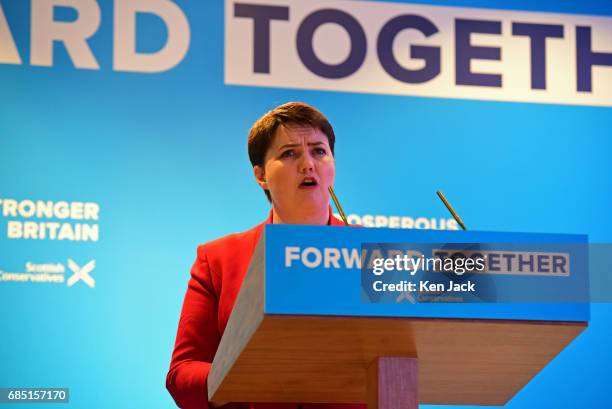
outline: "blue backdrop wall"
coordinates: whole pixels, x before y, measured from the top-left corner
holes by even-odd
[[[176,67],[155,73],[130,72],[113,69],[113,2],[100,0],[100,26],[88,41],[100,69],[78,69],[63,45],[55,41],[51,67],[31,63],[32,5],[27,1],[0,0],[0,5],[22,64],[0,63],[0,269],[6,278],[0,282],[0,387],[69,386],[72,407],[103,408],[111,405],[156,408],[174,406],[164,386],[183,297],[197,244],[250,227],[265,219],[270,207],[253,178],[246,151],[246,135],[251,123],[270,108],[290,100],[302,100],[321,109],[336,129],[336,190],[348,214],[396,216],[434,220],[438,225],[449,217],[434,192],[443,189],[471,230],[586,233],[594,243],[612,241],[611,205],[612,141],[610,134],[611,107],[599,106],[441,98],[227,84],[224,78],[224,3],[176,1],[190,24],[190,46]],[[510,401],[508,408],[612,408],[608,382],[612,355],[609,345],[612,335],[612,306],[594,303],[589,328]],[[502,1],[450,0],[424,1],[420,4],[612,16],[610,1]],[[93,288],[81,281],[74,284],[14,280],[22,273],[39,274],[41,269],[64,268],[66,279],[73,273],[68,258],[80,268],[95,259]],[[168,31],[162,20],[149,13],[138,16],[137,51],[154,53],[166,43]],[[91,203],[98,217],[79,219],[78,203],[68,219],[55,212],[49,217],[30,214],[30,201]],[[94,226],[98,233],[83,239],[51,239],[52,223]],[[58,21],[73,22],[78,16],[70,7],[57,7],[53,17]],[[24,236],[27,222],[35,222],[38,238]],[[612,53],[610,38],[597,46]]]

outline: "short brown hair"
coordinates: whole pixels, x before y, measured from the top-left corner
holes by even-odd
[[[295,125],[309,126],[320,129],[327,137],[332,154],[334,154],[335,135],[332,126],[324,115],[317,109],[303,102],[288,102],[273,109],[265,114],[254,123],[249,132],[248,139],[248,153],[252,166],[263,166],[266,154],[271,144],[276,131],[280,125],[297,124]],[[264,190],[269,201],[271,201],[271,197],[268,190]]]

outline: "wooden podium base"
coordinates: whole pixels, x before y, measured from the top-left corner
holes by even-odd
[[[418,363],[417,358],[401,357],[377,357],[370,365],[367,370],[367,401],[368,409],[418,409]]]
[[[418,357],[418,401],[422,404],[447,405],[504,405],[553,358],[587,327],[586,323],[523,321],[414,318],[410,319],[343,317],[285,316],[270,315],[228,325],[208,378],[209,400],[216,402],[294,402],[317,403],[368,403],[368,368],[380,357]],[[222,342],[229,338],[235,342]]]

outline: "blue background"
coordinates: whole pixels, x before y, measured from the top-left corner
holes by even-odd
[[[70,257],[81,265],[94,257],[97,261],[95,290],[80,283],[71,288],[47,284],[0,283],[0,387],[68,386],[72,408],[105,408],[111,405],[154,408],[173,407],[173,402],[164,385],[183,298],[196,245],[231,232],[244,230],[264,220],[270,207],[253,179],[246,151],[246,134],[253,121],[272,107],[290,100],[302,100],[323,110],[336,129],[337,192],[348,213],[448,217],[434,190],[442,189],[470,229],[585,234],[594,242],[611,242],[610,200],[612,196],[611,169],[610,108],[476,101],[229,86],[223,84],[223,2],[176,1],[191,23],[190,51],[176,68],[156,75],[112,71],[112,1],[100,1],[103,22],[89,44],[101,67],[100,71],[76,70],[62,45],[55,45],[54,67],[29,66],[30,16],[29,1],[0,0],[24,65],[0,65],[0,198],[93,201],[101,205],[99,243],[6,240],[7,218],[0,218],[0,270],[22,272],[24,262],[63,262]],[[612,355],[612,305],[592,305],[590,327],[510,401],[507,408],[612,408],[608,382]],[[513,9],[612,16],[611,1],[490,1],[460,0],[421,2],[440,5]],[[164,24],[152,16],[139,17],[138,50],[155,51],[166,41]],[[57,10],[56,19],[75,19],[70,10]]]

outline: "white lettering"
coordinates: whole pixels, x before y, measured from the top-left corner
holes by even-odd
[[[35,212],[35,207],[34,203],[30,200],[24,200],[19,203],[18,210],[20,216],[28,218],[33,216]]]
[[[418,229],[429,229],[429,220],[423,217],[420,217],[416,219],[415,224],[415,228]]]
[[[65,223],[61,225],[60,230],[58,234],[58,240],[74,240],[74,232],[70,224],[66,223]]]
[[[299,260],[299,256],[300,248],[298,247],[292,247],[286,246],[285,249],[285,267],[289,268],[290,267],[292,266],[292,261],[295,260]]]
[[[99,241],[99,225],[95,224],[77,224],[50,222],[36,222],[28,221],[24,222],[18,221],[9,221],[7,225],[7,237],[10,239],[23,239],[42,240],[48,238],[51,240],[90,241]]]
[[[377,258],[373,259],[373,274],[378,276],[383,274],[385,270],[383,267],[384,258]]]
[[[115,9],[114,22],[114,50],[113,65],[115,70],[121,71],[144,72],[152,73],[166,71],[177,65],[184,57],[189,48],[190,36],[190,27],[184,14],[178,6],[171,1],[163,0],[115,0],[114,5]],[[136,53],[136,16],[139,12],[153,14],[161,18],[167,28],[167,40],[164,46],[158,51],[154,53]]]
[[[313,247],[308,247],[303,250],[301,260],[304,265],[309,268],[314,268],[318,267],[321,263],[322,257],[321,252],[317,248]],[[308,257],[310,254],[314,255],[314,260],[309,260]]]
[[[7,237],[10,239],[17,239],[21,238],[23,234],[22,230],[22,226],[21,222],[17,221],[9,221],[7,227]]]
[[[63,264],[59,263],[36,264],[28,261],[26,264],[26,271],[29,273],[61,273],[65,272],[65,268]]]
[[[26,239],[37,239],[38,237],[38,225],[34,222],[24,222],[23,225],[23,238]]]
[[[36,215],[39,219],[40,218],[44,217],[49,218],[53,217],[53,202],[51,201],[43,202],[45,201],[37,201],[36,204],[37,209],[36,210]]]
[[[86,41],[97,31],[101,18],[100,8],[95,0],[38,0],[32,1],[31,24],[31,45],[30,64],[40,66],[53,66],[53,41],[62,41],[76,68],[89,69],[100,69],[98,64]],[[73,7],[78,13],[77,20],[70,22],[57,22],[53,20],[53,11],[55,6]]]
[[[60,224],[56,222],[46,223],[47,228],[49,231],[49,237],[52,241],[53,240],[57,239],[57,232],[60,227]]]
[[[347,220],[349,224],[355,224],[360,225],[362,224],[361,219],[358,215],[354,214],[351,214],[347,216]]]
[[[382,286],[381,288],[382,282],[383,281],[375,281],[373,284],[373,288],[376,292],[380,292],[383,291]]]
[[[341,250],[344,262],[347,269],[357,268],[361,268],[361,260],[360,255],[358,250],[354,248],[350,250],[345,248],[342,248]]]
[[[2,214],[6,217],[19,217],[29,218],[33,217],[42,218],[76,219],[95,220],[99,219],[99,206],[97,203],[85,202],[70,202],[62,201],[56,202],[39,200],[35,201],[29,199],[18,201],[11,199],[0,200],[0,206],[2,206]]]
[[[388,225],[388,220],[386,216],[376,216],[375,219],[375,227],[387,227]]]
[[[402,217],[401,229],[402,228],[406,229],[410,229],[414,228],[414,220],[410,217]]]
[[[17,215],[17,201],[16,201],[12,199],[4,199],[3,202],[3,216],[7,217],[16,217]]]
[[[22,62],[13,39],[10,29],[2,8],[2,6],[0,3],[0,63],[7,64],[21,64]]]
[[[400,218],[397,216],[390,216],[389,219],[389,227],[392,228],[399,228],[400,226]]]
[[[324,251],[324,267],[329,269],[331,264],[332,266],[333,264],[334,268],[340,268],[339,260],[340,258],[340,251],[336,248],[325,248]]]
[[[71,202],[70,205],[70,210],[71,218],[74,219],[83,219],[83,215],[84,205],[82,202]]]
[[[54,213],[57,218],[61,219],[65,219],[69,217],[69,207],[68,203],[64,201],[61,201],[54,204]]]
[[[84,219],[87,220],[98,220],[99,216],[99,205],[96,203],[85,203],[84,208]]]
[[[82,234],[81,241],[98,241],[99,237],[99,226],[98,224],[94,224],[90,225],[88,224],[79,225],[82,227]]]

